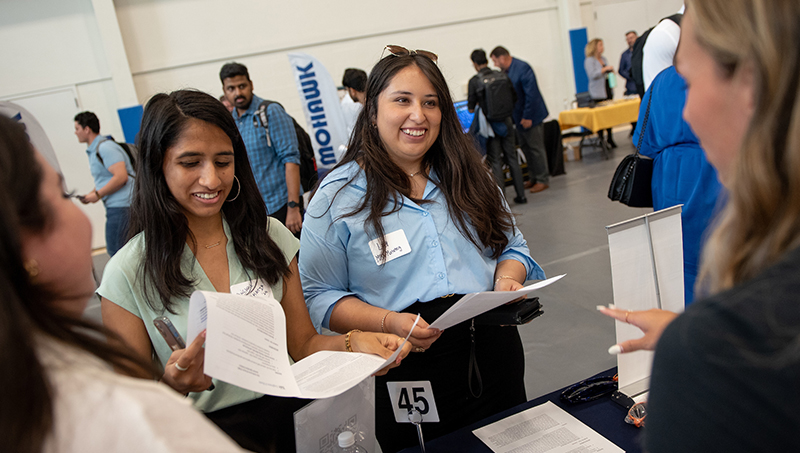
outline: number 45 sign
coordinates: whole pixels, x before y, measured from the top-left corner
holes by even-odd
[[[395,415],[397,423],[410,423],[409,416],[409,411],[415,407],[422,416],[422,422],[440,422],[434,398],[430,381],[403,381],[401,382],[387,382],[387,385]]]

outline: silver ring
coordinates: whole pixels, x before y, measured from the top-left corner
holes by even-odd
[[[178,364],[177,360],[174,364],[175,368],[177,368],[179,371],[184,372],[188,370],[190,368],[186,367],[182,367]]]

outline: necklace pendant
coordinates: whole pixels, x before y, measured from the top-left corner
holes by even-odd
[[[213,244],[207,245],[205,247],[206,249],[210,249],[220,245],[221,243],[221,241],[219,241]]]

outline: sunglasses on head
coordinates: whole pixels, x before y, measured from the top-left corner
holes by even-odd
[[[439,62],[438,61],[438,57],[435,53],[425,50],[410,50],[404,47],[396,45],[387,45],[382,52],[381,59],[383,58],[385,52],[388,51],[391,55],[396,56],[405,56],[417,54],[428,58],[435,63]]]

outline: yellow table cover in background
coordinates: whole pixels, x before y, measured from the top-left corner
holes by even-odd
[[[610,128],[622,124],[632,123],[637,121],[638,117],[640,101],[638,97],[634,99],[622,99],[613,101],[609,103],[604,102],[593,108],[584,107],[563,111],[559,114],[559,122],[562,130],[578,126],[582,126],[594,132]]]

